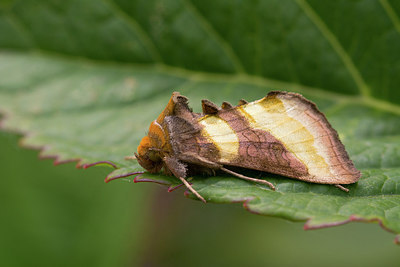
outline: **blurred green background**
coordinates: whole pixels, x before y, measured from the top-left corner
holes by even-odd
[[[399,247],[392,243],[393,235],[384,231],[376,224],[353,223],[329,229],[306,231],[302,229],[303,223],[295,223],[280,219],[253,215],[245,211],[240,204],[232,205],[205,204],[184,198],[182,189],[168,194],[166,187],[143,183],[135,184],[126,179],[105,184],[103,180],[110,169],[103,167],[94,167],[86,170],[76,169],[73,163],[54,166],[51,160],[39,160],[37,151],[27,150],[18,146],[18,136],[1,132],[0,137],[0,160],[1,164],[0,195],[1,202],[0,239],[0,266],[304,266],[399,266],[400,258]]]
[[[153,120],[152,112],[158,113],[167,101],[161,96],[178,86],[196,98],[206,96],[226,101],[230,86],[249,90],[249,81],[254,82],[253,87],[288,89],[295,91],[302,88],[349,96],[368,95],[381,106],[398,107],[400,96],[398,89],[400,82],[399,24],[400,2],[391,0],[294,1],[288,0],[252,1],[222,1],[76,0],[0,0],[0,45],[3,75],[0,80],[3,91],[0,100],[0,110],[12,110],[18,115],[8,122],[10,128],[41,128],[37,118],[44,118],[43,137],[39,134],[28,140],[50,145],[57,154],[72,159],[76,149],[89,153],[83,159],[92,162],[91,153],[103,160],[105,154],[121,159],[136,148],[135,138],[142,135],[150,120],[133,115],[128,108],[140,100],[139,106],[151,101],[158,108],[144,111]],[[76,169],[74,163],[54,166],[52,160],[38,160],[39,152],[22,148],[18,145],[19,135],[0,132],[0,202],[0,266],[264,266],[400,266],[400,247],[392,243],[394,235],[383,230],[376,224],[353,223],[323,230],[303,231],[303,223],[249,214],[240,204],[218,205],[185,199],[182,188],[169,194],[166,187],[143,183],[135,184],[127,179],[105,184],[103,180],[111,168],[95,167],[86,170]],[[123,120],[100,121],[99,139],[94,139],[84,127],[101,108],[115,105],[122,110],[112,110],[110,118],[119,116],[134,123],[134,130]],[[80,128],[63,130],[56,115],[68,115],[71,111],[78,110]],[[115,140],[107,133],[124,123],[127,134],[119,133],[130,146],[123,146],[109,154]],[[130,78],[134,74],[140,89]],[[377,133],[384,127],[377,125]]]

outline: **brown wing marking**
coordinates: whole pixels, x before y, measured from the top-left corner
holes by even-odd
[[[202,129],[198,123],[194,123],[179,117],[175,116],[170,116],[165,118],[167,128],[167,132],[169,133],[170,142],[173,149],[173,153],[179,157],[179,155],[185,153],[196,154],[206,158],[211,161],[218,162],[219,158],[219,152],[215,144],[210,141],[204,136],[200,133]]]
[[[219,117],[227,122],[235,131],[239,139],[239,155],[233,162],[225,164],[274,173],[296,178],[307,175],[308,174],[306,166],[302,163],[286,149],[282,142],[277,139],[268,132],[263,130],[253,129],[248,122],[236,109],[226,111],[222,111],[218,113]]]
[[[350,159],[336,131],[327,120],[324,114],[319,111],[315,104],[306,99],[299,94],[291,93],[273,92],[272,95],[281,100],[287,110],[287,114],[297,120],[303,121],[306,128],[313,134],[315,139],[314,144],[319,154],[322,155],[329,166],[331,171],[335,176],[340,178],[340,184],[357,182],[361,175],[355,167],[353,163]]]
[[[202,100],[202,109],[204,114],[214,114],[218,113],[219,109],[217,105],[212,102],[208,100]]]
[[[221,106],[221,108],[227,110],[228,109],[232,109],[233,108],[232,104],[231,104],[228,102],[224,101]]]
[[[303,163],[307,166],[309,173],[306,177],[299,177],[299,179],[320,183],[339,184],[346,184],[356,182],[361,175],[349,158],[336,132],[331,126],[322,113],[317,109],[315,105],[298,94],[282,92],[272,92],[265,98],[248,104],[239,108],[239,111],[246,114],[251,127],[268,131],[276,138],[282,142],[287,149]]]

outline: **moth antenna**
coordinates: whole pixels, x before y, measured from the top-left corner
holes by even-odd
[[[214,114],[218,113],[219,109],[217,105],[212,102],[208,100],[202,100],[202,109],[204,114]]]
[[[248,103],[246,100],[242,99],[240,101],[239,99],[238,106],[244,105]]]
[[[222,110],[223,108],[224,110],[233,108],[233,106],[228,102],[223,102],[221,106]]]
[[[342,186],[342,185],[337,184],[335,185],[334,186],[345,192],[349,192],[349,189]]]
[[[203,202],[206,203],[206,200],[194,189],[193,188],[183,177],[179,177],[179,178],[188,189],[195,195]]]
[[[220,169],[239,178],[250,181],[258,183],[260,183],[268,185],[271,189],[275,191],[275,186],[271,183],[265,180],[259,179],[248,177],[230,170],[223,167],[220,168]]]

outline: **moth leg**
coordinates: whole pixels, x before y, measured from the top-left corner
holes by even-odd
[[[210,161],[196,154],[192,153],[185,153],[180,156],[180,159],[184,161],[189,163],[201,165],[211,169],[212,170],[221,170],[240,178],[246,180],[259,183],[265,184],[269,186],[272,190],[276,190],[273,184],[265,180],[248,177],[237,173],[225,168],[220,164]]]
[[[343,185],[335,184],[334,186],[345,192],[349,192],[349,189],[342,186]]]
[[[195,190],[193,188],[186,180],[185,178],[181,177],[179,177],[179,178],[190,191],[199,198],[202,202],[206,203],[206,200]]]
[[[181,180],[187,188],[203,202],[206,203],[206,201],[185,179],[187,170],[186,165],[174,157],[165,157],[163,160],[165,164],[168,169],[173,175]]]
[[[275,188],[273,184],[265,180],[259,179],[248,177],[238,173],[232,171],[223,167],[220,168],[220,169],[239,178],[250,181],[258,183],[260,183],[268,185],[271,189],[275,191]]]

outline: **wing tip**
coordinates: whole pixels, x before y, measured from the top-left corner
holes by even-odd
[[[338,132],[335,130],[327,119],[324,113],[320,111],[315,103],[309,100],[300,94],[291,92],[282,91],[278,91],[270,91],[266,97],[267,98],[278,98],[282,100],[293,100],[300,101],[300,103],[305,104],[308,110],[309,110],[313,113],[320,118],[320,120],[327,129],[335,148],[337,156],[339,157],[342,164],[341,165],[340,169],[337,169],[338,177],[346,176],[347,178],[340,182],[340,184],[351,184],[357,182],[361,177],[361,173],[355,166],[353,162],[350,158],[341,140],[340,140]]]

